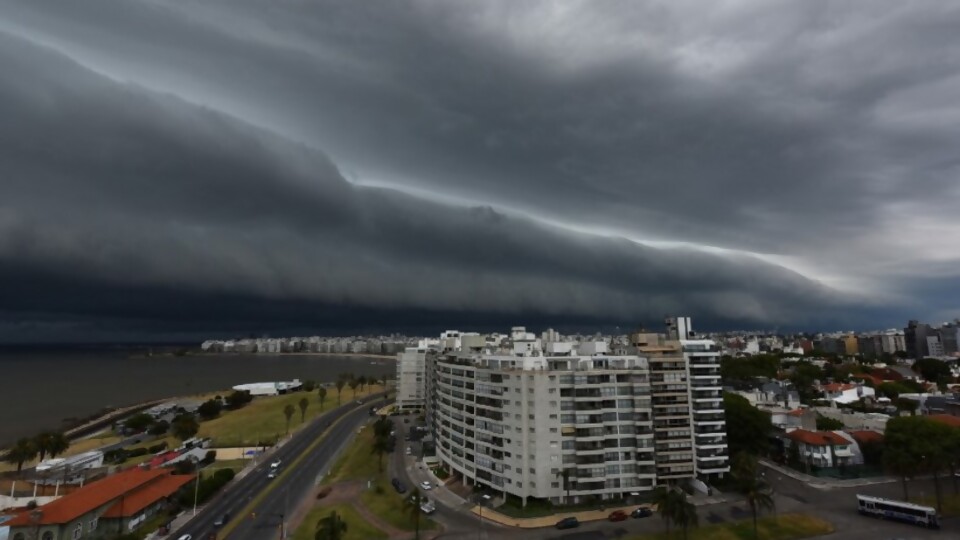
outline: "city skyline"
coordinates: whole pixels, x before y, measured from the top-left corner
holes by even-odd
[[[0,127],[0,342],[199,341],[203,336],[358,331],[433,331],[459,327],[631,328],[654,325],[670,312],[690,314],[702,329],[773,328],[816,331],[897,328],[910,318],[937,324],[960,317],[960,252],[948,247],[960,226],[955,162],[957,61],[945,54],[960,29],[960,13],[944,4],[839,7],[828,3],[647,4],[459,3],[341,4],[320,2],[267,5],[261,0],[173,4],[103,0],[85,3],[12,1],[0,6],[0,111],[6,120]]]

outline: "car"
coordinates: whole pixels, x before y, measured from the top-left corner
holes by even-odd
[[[572,516],[563,519],[557,522],[555,526],[556,528],[561,530],[568,529],[577,528],[580,524],[577,518]]]
[[[226,524],[229,518],[229,513],[224,513],[222,516],[217,519],[214,523],[214,527],[218,527],[217,528],[221,527]]]
[[[623,521],[629,518],[625,511],[620,510],[616,510],[609,514],[608,521],[612,522],[616,522]]]
[[[277,476],[277,470],[275,469],[269,472],[267,476],[268,479],[275,479]]]
[[[178,538],[178,540],[192,540],[192,536],[188,534],[185,534]]]
[[[649,517],[653,515],[652,509],[645,507],[640,507],[631,512],[631,517],[636,519],[637,518],[644,518]]]
[[[280,467],[282,463],[281,459],[277,459],[270,464],[270,468],[272,469],[276,469]]]
[[[431,483],[427,481],[424,481],[420,483],[420,487],[425,490],[429,490],[433,487]]]
[[[420,508],[423,513],[428,515],[434,512],[436,508],[432,501],[426,499],[420,507]]]

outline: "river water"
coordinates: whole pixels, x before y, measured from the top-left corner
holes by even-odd
[[[394,379],[396,367],[394,359],[322,355],[275,355],[241,354],[180,356],[147,356],[141,351],[119,350],[0,350],[0,446],[20,437],[32,435],[44,429],[59,429],[65,418],[86,417],[106,407],[125,406],[148,400],[228,389],[236,384],[294,379],[332,381],[341,373],[379,377],[385,374]]]

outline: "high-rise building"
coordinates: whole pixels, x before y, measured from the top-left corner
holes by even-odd
[[[557,503],[628,497],[664,484],[727,473],[729,464],[719,371],[719,349],[712,341],[696,339],[688,317],[668,320],[672,340],[657,334],[631,335],[630,354],[610,354],[605,340],[547,342],[516,326],[505,339],[471,341],[475,346],[426,354],[427,417],[433,431],[438,460],[467,485],[480,484],[524,500],[532,497]]]
[[[915,359],[919,359],[928,356],[929,352],[928,350],[927,337],[933,333],[933,329],[928,324],[922,324],[915,320],[910,320],[907,326],[904,330],[904,339],[906,347],[907,357]]]
[[[397,370],[397,394],[396,401],[398,410],[402,411],[423,410],[426,405],[426,358],[427,348],[424,343],[417,347],[408,347],[402,352],[397,354],[396,366]]]

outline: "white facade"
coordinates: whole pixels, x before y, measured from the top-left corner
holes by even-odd
[[[403,411],[423,409],[425,407],[426,393],[425,371],[426,365],[426,353],[428,349],[424,347],[409,347],[403,352],[397,354],[397,394],[396,401],[398,409]]]
[[[644,341],[629,355],[605,355],[606,347],[593,340],[563,348],[549,341],[545,351],[541,340],[517,326],[501,347],[430,354],[427,361],[428,419],[432,424],[438,459],[468,484],[478,483],[523,499],[531,497],[559,502],[581,501],[586,497],[623,498],[669,482],[729,471],[719,375],[719,353],[713,342],[702,340],[650,344]]]

